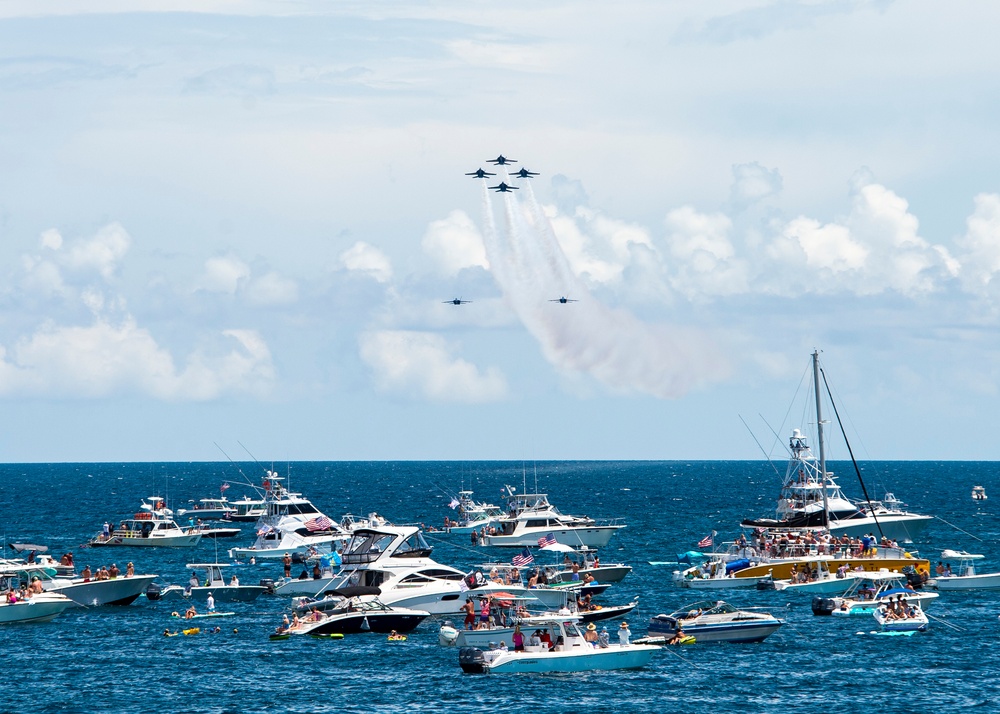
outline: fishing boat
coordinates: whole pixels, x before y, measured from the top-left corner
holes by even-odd
[[[428,611],[389,605],[381,601],[379,588],[356,587],[334,590],[328,593],[322,610],[315,603],[303,598],[293,606],[298,622],[286,631],[291,635],[344,634],[367,632],[386,633],[411,631],[430,615]],[[331,605],[330,600],[337,601]]]
[[[41,564],[9,565],[8,573],[17,577],[22,585],[26,587],[37,578],[46,592],[56,593],[69,597],[72,606],[91,607],[110,605],[125,606],[135,601],[156,578],[156,574],[145,574],[121,575],[111,578],[98,580],[77,575],[65,576]]]
[[[769,614],[752,610],[741,610],[724,601],[705,600],[691,604],[677,610],[669,615],[661,614],[649,619],[648,636],[671,638],[681,629],[688,635],[693,636],[697,643],[720,642],[761,642],[785,624],[783,620],[776,618]]]
[[[165,506],[165,500],[157,495],[146,499],[142,504],[140,510],[130,518],[124,520],[115,528],[110,528],[94,537],[87,543],[91,547],[193,547],[200,541],[202,534],[195,529],[181,527],[173,519],[173,512]]]
[[[466,673],[528,673],[573,672],[601,670],[635,669],[646,666],[655,652],[662,648],[654,645],[617,643],[600,646],[588,642],[579,628],[579,619],[571,616],[531,618],[530,627],[546,632],[552,644],[551,648],[546,644],[525,644],[523,650],[500,649],[483,649],[476,647],[464,647],[459,650],[459,664]]]
[[[987,500],[987,496],[984,487],[980,485],[977,485],[972,488],[971,497],[973,500],[977,500],[982,501]]]
[[[540,551],[563,555],[562,561],[545,567],[546,576],[550,583],[568,582],[586,579],[589,574],[598,583],[616,583],[622,581],[632,570],[632,566],[622,563],[602,563],[595,549],[582,546],[576,548],[558,542],[538,548]]]
[[[24,599],[20,598],[20,587],[19,574],[12,572],[0,571],[0,625],[45,622],[52,620],[74,604],[70,598],[62,594],[46,592],[36,593]]]
[[[456,510],[458,516],[457,520],[447,519],[446,530],[450,533],[466,534],[485,528],[496,527],[504,515],[503,509],[496,505],[484,502],[478,502],[473,499],[473,491],[467,490],[460,490],[457,498],[453,498],[449,505]]]
[[[264,499],[254,499],[244,496],[243,498],[230,502],[231,510],[224,516],[224,520],[239,522],[255,522],[266,515],[267,511]]]
[[[958,574],[948,576],[938,575],[930,582],[931,586],[943,591],[975,590],[979,589],[988,590],[1000,589],[1000,572],[988,573],[976,573],[975,562],[984,558],[983,554],[975,554],[947,549],[942,551],[942,559],[959,561]]]
[[[813,529],[859,538],[870,533],[878,533],[887,539],[902,542],[911,542],[932,521],[932,517],[902,510],[903,503],[888,493],[883,501],[875,501],[868,498],[867,489],[856,466],[858,478],[865,496],[865,501],[852,501],[844,495],[832,472],[827,469],[821,402],[819,355],[818,350],[812,356],[814,390],[813,394],[817,418],[819,459],[812,453],[805,435],[798,429],[793,430],[789,443],[790,457],[778,499],[775,518],[746,519],[741,524],[747,528],[778,529]]]
[[[930,605],[939,596],[937,592],[918,591],[906,587],[906,577],[899,573],[887,571],[859,574],[852,585],[842,596],[828,597],[818,596],[814,597],[811,605],[814,615],[823,616],[832,615],[836,616],[869,615],[876,611],[883,604],[900,599],[907,604],[917,604],[923,609]]]
[[[235,507],[225,496],[215,498],[207,498],[192,502],[194,505],[190,508],[177,509],[177,516],[187,516],[203,520],[218,520],[226,518],[235,511]]]
[[[511,494],[509,515],[503,516],[495,532],[480,539],[481,545],[507,547],[541,546],[554,542],[576,547],[600,548],[608,545],[613,535],[626,525],[614,523],[599,524],[595,519],[563,514],[548,501],[547,494],[522,494]]]
[[[163,587],[151,586],[146,589],[146,598],[152,601],[163,600],[187,600],[204,602],[211,593],[214,600],[220,602],[251,602],[267,590],[262,585],[243,585],[231,578],[227,584],[223,569],[233,566],[222,563],[191,563],[186,566],[193,571],[189,582],[186,586],[170,585]]]

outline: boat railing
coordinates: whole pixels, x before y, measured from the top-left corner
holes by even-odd
[[[724,556],[726,560],[745,558],[762,562],[795,558],[824,557],[838,559],[877,558],[891,558],[895,559],[915,557],[913,553],[902,548],[878,546],[869,549],[866,553],[860,544],[788,543],[790,544],[772,543],[769,547],[759,548],[748,543],[734,542],[729,544]]]

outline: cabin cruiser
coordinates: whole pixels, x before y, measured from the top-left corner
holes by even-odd
[[[230,558],[239,560],[252,557],[256,559],[283,559],[286,554],[295,554],[313,556],[331,552],[334,542],[347,538],[340,528],[301,494],[288,491],[281,485],[283,480],[269,471],[269,478],[265,482],[265,497],[266,514],[256,523],[256,539],[250,547],[229,549]]]
[[[228,564],[218,563],[191,563],[186,566],[193,571],[188,584],[184,586],[178,585],[170,585],[163,587],[152,585],[146,589],[146,595],[148,600],[183,600],[206,601],[210,593],[216,602],[251,602],[267,590],[263,585],[242,585],[234,575],[227,583],[223,570],[232,566]]]
[[[697,643],[718,642],[761,642],[783,626],[784,621],[767,614],[750,610],[741,610],[724,601],[715,601],[707,600],[688,605],[668,615],[660,614],[650,620],[648,628],[649,637],[661,636],[668,639],[676,635],[679,630],[694,637]]]
[[[106,529],[88,542],[91,547],[131,546],[138,547],[191,547],[197,545],[203,535],[195,529],[181,527],[173,519],[173,512],[165,506],[163,497],[153,496],[146,499],[139,511],[130,518],[123,520],[116,528],[105,523]]]
[[[231,509],[223,519],[226,520],[240,522],[255,522],[264,516],[267,512],[264,500],[254,499],[244,496],[243,498],[230,502]]]
[[[48,592],[34,593],[23,600],[20,595],[20,579],[17,573],[6,571],[0,571],[0,625],[50,621],[73,605],[73,601],[63,594]]]
[[[572,547],[583,546],[590,548],[598,548],[606,546],[614,534],[625,526],[621,524],[598,524],[594,519],[563,514],[547,500],[547,494],[515,494],[511,499],[510,513],[502,518],[494,533],[481,538],[482,545],[510,547],[544,546],[552,542],[558,542]]]
[[[193,507],[184,509],[177,509],[177,516],[187,516],[203,520],[218,520],[227,518],[235,509],[232,503],[225,497],[218,498],[209,498],[201,499],[194,503]]]
[[[531,673],[629,669],[640,668],[648,664],[653,654],[661,648],[653,645],[628,643],[627,636],[617,642],[600,644],[588,642],[579,628],[577,617],[569,615],[526,618],[523,629],[530,631],[539,630],[547,635],[546,640],[552,643],[531,644],[529,637],[522,651],[501,648],[484,650],[476,647],[464,647],[459,650],[459,664],[466,673]],[[621,629],[628,631],[623,622]]]
[[[305,599],[295,605],[294,609],[299,624],[288,629],[289,634],[348,634],[368,631],[382,633],[411,631],[431,614],[427,611],[388,605],[380,600],[380,588],[360,586],[335,589],[327,592],[327,597],[336,603],[322,609]]]
[[[484,528],[488,529],[492,526],[497,526],[504,515],[503,509],[496,505],[484,502],[477,502],[472,498],[473,492],[469,490],[460,490],[457,499],[453,499],[450,505],[455,508],[459,518],[455,520],[446,518],[446,529],[451,533],[469,533]]]

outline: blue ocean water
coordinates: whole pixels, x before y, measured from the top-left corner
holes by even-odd
[[[930,609],[931,630],[911,638],[858,635],[875,629],[870,618],[816,618],[806,597],[751,590],[724,593],[737,606],[765,607],[788,623],[764,643],[666,648],[644,670],[563,675],[466,675],[459,669],[456,650],[437,645],[438,620],[426,620],[403,644],[389,644],[376,635],[350,636],[339,642],[297,638],[277,643],[267,640],[289,601],[265,596],[254,603],[236,604],[222,634],[163,638],[172,605],[139,599],[131,606],[71,610],[50,623],[0,628],[0,711],[212,712],[281,711],[487,711],[499,708],[537,712],[589,711],[742,712],[953,710],[960,707],[1000,708],[1000,654],[995,647],[1000,627],[997,593],[943,594]],[[537,487],[565,512],[601,518],[623,517],[628,522],[601,557],[633,564],[634,572],[607,592],[605,600],[623,604],[638,595],[641,606],[629,619],[634,635],[643,635],[648,617],[679,608],[699,597],[671,584],[672,566],[651,566],[648,561],[669,561],[715,529],[723,540],[735,537],[741,517],[771,513],[781,478],[765,462],[413,462],[367,463],[294,462],[273,467],[331,517],[377,511],[397,523],[440,524],[450,512],[446,492],[471,487],[477,498],[499,502],[502,485]],[[158,572],[160,582],[185,582],[185,563],[215,559],[212,540],[191,549],[80,549],[105,520],[119,520],[135,511],[144,496],[166,496],[176,509],[188,500],[215,496],[224,480],[235,483],[226,496],[243,496],[242,473],[259,483],[262,465],[205,463],[0,465],[0,525],[6,542],[47,543],[56,556],[72,549],[79,567],[133,561],[138,572]],[[912,548],[935,561],[943,547],[986,554],[985,569],[1000,570],[995,462],[876,462],[865,465],[865,477],[874,498],[890,488],[914,510],[939,517]],[[511,557],[509,550],[471,548],[465,536],[430,534],[436,560],[464,569],[493,557]],[[255,565],[238,571],[244,584],[280,575],[280,565]],[[847,492],[859,497],[849,464],[832,464]],[[250,544],[250,526],[242,538],[218,543],[221,559],[229,546]],[[983,485],[994,500],[973,502],[971,486]]]

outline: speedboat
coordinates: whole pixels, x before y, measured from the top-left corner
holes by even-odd
[[[984,486],[977,485],[972,488],[971,496],[973,500],[987,500],[987,497]]]
[[[669,640],[681,629],[688,635],[694,636],[696,643],[717,642],[761,642],[783,626],[784,621],[766,613],[749,610],[741,610],[724,601],[715,601],[707,600],[688,605],[668,615],[660,614],[650,619],[648,629],[648,637],[664,637]]]
[[[286,554],[317,555],[331,552],[333,545],[336,541],[345,540],[346,536],[337,525],[301,494],[288,491],[282,485],[283,479],[270,471],[265,482],[265,499],[266,513],[257,523],[255,541],[250,547],[229,549],[230,557],[237,560],[250,559],[283,559]]]
[[[294,608],[299,623],[286,631],[290,634],[308,634],[317,635],[358,633],[369,631],[379,633],[410,632],[431,614],[427,611],[387,605],[379,597],[379,588],[359,587],[328,591],[327,597],[336,600],[336,606],[321,609],[308,600],[301,600]]]
[[[200,532],[192,528],[182,528],[173,519],[173,512],[165,506],[163,497],[154,496],[147,498],[133,517],[122,521],[118,527],[97,535],[88,542],[91,547],[110,547],[114,546],[139,547],[192,547],[198,544],[202,536]]]
[[[634,669],[646,666],[654,653],[662,648],[654,645],[618,643],[601,646],[588,642],[580,630],[577,617],[564,615],[531,618],[525,623],[533,629],[545,631],[553,644],[551,648],[546,644],[525,644],[524,650],[519,651],[501,648],[484,650],[477,647],[464,647],[459,650],[459,664],[466,673],[527,673],[574,672],[600,670]]]
[[[558,542],[553,544],[541,547],[540,551],[553,552],[564,556],[561,564],[545,565],[546,576],[550,583],[567,582],[585,579],[589,574],[597,583],[617,583],[624,579],[632,570],[631,566],[621,563],[602,563],[594,549],[583,546],[576,548]]]
[[[163,587],[152,585],[146,590],[147,599],[154,601],[159,600],[182,600],[205,601],[210,593],[217,602],[251,602],[268,589],[260,585],[244,585],[232,581],[226,582],[223,569],[233,567],[229,564],[217,563],[191,563],[186,566],[193,571],[188,586],[170,585]]]
[[[971,554],[964,551],[958,551],[947,549],[942,552],[942,559],[959,561],[958,575],[945,576],[939,575],[929,582],[935,589],[950,591],[984,589],[1000,589],[1000,572],[990,573],[976,573],[974,562],[985,557],[981,554]]]
[[[855,573],[854,584],[841,596],[831,597],[815,596],[812,602],[813,615],[826,616],[870,615],[883,604],[901,598],[905,604],[917,604],[924,608],[930,605],[940,595],[930,592],[913,590],[906,587],[906,575],[885,570],[880,572]]]
[[[502,517],[495,533],[486,535],[481,541],[482,545],[510,547],[542,546],[554,542],[576,547],[581,546],[596,548],[607,546],[612,536],[626,525],[619,524],[598,524],[593,518],[572,516],[560,513],[547,499],[547,494],[514,494],[511,499],[511,512],[515,514]]]
[[[135,601],[156,578],[156,574],[123,575],[101,580],[90,578],[83,578],[78,575],[68,576],[61,575],[40,564],[25,564],[20,566],[9,566],[8,572],[17,576],[20,580],[21,585],[28,586],[33,579],[37,578],[46,592],[56,593],[69,597],[72,606],[91,607],[109,605],[128,605]]]
[[[812,354],[814,380],[814,397],[819,433],[819,458],[813,455],[806,438],[799,429],[793,430],[789,443],[790,457],[778,499],[775,518],[746,519],[741,525],[750,528],[779,529],[817,529],[853,537],[879,532],[888,539],[910,543],[934,518],[902,510],[903,503],[888,493],[883,501],[852,501],[843,494],[832,472],[827,469],[821,409],[818,351]]]
[[[882,605],[872,613],[874,618],[879,624],[882,631],[887,632],[904,632],[925,631],[929,623],[928,618],[920,606],[919,601],[910,605],[894,607],[888,603]]]
[[[207,498],[198,500],[191,508],[177,510],[177,516],[188,516],[202,520],[217,520],[227,518],[235,509],[232,503],[225,497]]]
[[[18,574],[0,570],[0,624],[14,624],[50,621],[74,604],[67,596],[57,593],[45,592],[33,594],[24,600],[19,597],[20,587]]]

